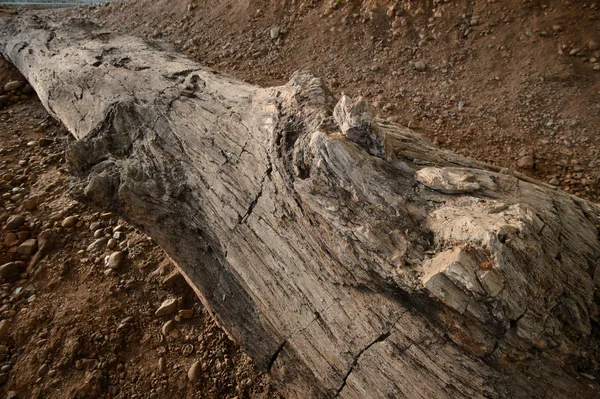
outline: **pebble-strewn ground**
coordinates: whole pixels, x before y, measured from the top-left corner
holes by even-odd
[[[336,94],[364,95],[381,114],[418,130],[442,147],[499,166],[514,169],[596,202],[600,200],[600,43],[600,6],[597,2],[556,0],[406,1],[359,0],[323,1],[146,0],[55,12],[58,18],[79,17],[97,22],[108,29],[174,43],[202,63],[254,83],[264,85],[283,84],[296,69],[308,69],[325,78]],[[3,64],[0,70],[0,226],[0,266],[0,272],[11,276],[0,279],[0,397],[77,397],[166,398],[179,397],[238,398],[277,397],[268,382],[214,324],[160,250],[142,234],[120,219],[82,206],[68,196],[68,167],[63,154],[70,138],[50,119],[28,89],[5,90],[4,84],[20,78]],[[184,298],[176,304],[183,314],[154,315],[164,300]],[[116,268],[105,267],[105,256],[121,252],[109,259]]]
[[[79,10],[68,14],[90,19],[109,29],[172,42],[204,64],[260,85],[283,84],[296,69],[308,69],[327,80],[335,94],[363,95],[373,103],[380,114],[416,129],[444,148],[482,161],[520,171],[588,199],[600,201],[600,3],[592,1],[482,0],[414,0],[410,1],[368,0],[300,1],[250,0],[246,1],[143,0]]]

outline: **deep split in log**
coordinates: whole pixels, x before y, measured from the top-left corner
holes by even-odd
[[[77,138],[67,155],[76,171],[73,188],[81,200],[115,212],[142,228],[172,257],[220,324],[278,384],[286,397],[405,398],[590,398],[598,396],[598,384],[590,379],[599,372],[599,207],[532,180],[438,149],[413,131],[377,118],[366,102],[343,97],[338,103],[319,78],[298,71],[284,87],[260,88],[210,70],[163,44],[111,33],[82,21],[52,22],[46,17],[14,17],[0,20],[0,52],[25,75],[50,113]]]

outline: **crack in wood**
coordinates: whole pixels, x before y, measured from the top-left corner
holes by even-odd
[[[279,346],[275,352],[271,357],[269,360],[267,367],[267,371],[269,374],[271,370],[279,355],[283,349],[287,342],[287,340],[284,340]]]
[[[391,335],[391,331],[389,331],[382,334],[364,348],[356,355],[354,357],[352,364],[347,372],[344,377],[341,385],[335,393],[334,398],[340,397],[339,396],[346,385],[348,379],[350,375],[358,365],[359,360],[362,355],[369,349],[374,345],[385,340]],[[412,343],[405,349],[407,350],[414,344]]]

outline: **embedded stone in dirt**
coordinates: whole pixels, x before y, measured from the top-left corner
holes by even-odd
[[[1,321],[0,322],[0,339],[1,339],[5,338],[8,334],[9,333],[10,325],[8,320],[3,320]]]
[[[165,300],[157,310],[154,315],[158,317],[169,315],[176,312],[177,310],[177,299],[173,298],[172,298]]]
[[[164,373],[166,370],[166,360],[164,357],[160,357],[158,361],[158,365],[159,371],[160,373]]]
[[[10,217],[9,217],[6,224],[6,229],[11,230],[17,229],[18,228],[24,224],[26,220],[24,216],[20,215],[14,215]]]
[[[535,162],[533,157],[529,155],[520,158],[517,162],[517,167],[521,169],[526,169],[528,170],[533,169],[534,165]]]
[[[33,254],[35,251],[37,247],[37,240],[33,239],[28,239],[20,245],[17,249],[17,253],[28,256]]]
[[[63,228],[67,228],[72,227],[76,224],[77,220],[77,216],[68,216],[62,221],[61,225]]]
[[[117,244],[117,241],[113,238],[112,238],[108,240],[107,245],[107,249],[111,250],[115,248]]]
[[[120,251],[115,251],[117,252],[114,252],[109,256],[107,261],[106,266],[112,269],[118,269],[121,264],[125,258],[125,254],[124,253]]]
[[[0,266],[0,277],[8,278],[11,277],[18,275],[20,271],[18,264],[14,262],[10,262]]]
[[[106,245],[108,241],[108,237],[101,237],[96,240],[91,244],[87,247],[87,252],[94,252],[101,251]]]
[[[187,375],[190,382],[195,383],[199,381],[201,373],[201,365],[199,361],[197,361],[193,363],[188,371]]]
[[[280,34],[280,28],[278,27],[272,27],[270,31],[270,36],[272,40],[279,38]]]
[[[414,63],[414,68],[418,71],[422,72],[425,71],[427,66],[426,66],[425,62],[421,61],[418,61]]]
[[[169,333],[175,329],[175,323],[173,320],[169,320],[163,324],[161,331],[162,333],[165,337],[169,335]]]
[[[24,83],[23,81],[13,81],[6,83],[4,87],[4,90],[8,92],[19,89],[21,87],[25,84]]]
[[[16,234],[12,233],[7,233],[4,239],[4,244],[6,247],[10,247],[18,245],[19,241]]]

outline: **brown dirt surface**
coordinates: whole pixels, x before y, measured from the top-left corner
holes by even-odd
[[[153,0],[110,4],[71,10],[52,11],[59,17],[85,18],[112,30],[173,43],[201,63],[259,85],[283,84],[297,69],[307,69],[326,79],[336,95],[364,96],[373,103],[379,114],[419,131],[441,147],[495,165],[516,170],[592,201],[600,200],[599,138],[600,118],[600,7],[597,3],[559,0],[451,1],[313,1]],[[266,377],[258,373],[244,354],[218,328],[160,250],[139,231],[113,216],[107,219],[77,203],[67,193],[69,173],[62,154],[70,139],[62,128],[49,119],[37,99],[20,96],[0,111],[1,187],[4,204],[0,220],[3,226],[11,215],[24,214],[28,223],[18,231],[1,230],[0,263],[22,259],[21,275],[2,280],[0,318],[9,322],[8,339],[0,347],[2,392],[15,391],[22,397],[240,397],[278,397]],[[126,237],[117,243],[128,258],[117,271],[105,276],[104,257],[112,251],[90,253],[85,250],[94,238],[89,226],[99,222],[104,236],[112,236],[120,224]],[[176,322],[177,336],[161,337],[160,329],[169,318],[155,318],[154,311],[167,297],[182,297],[181,306],[194,309],[194,318]],[[29,257],[15,253],[20,243],[47,230],[55,243],[33,266]],[[193,361],[202,361],[203,374],[198,385],[187,382],[187,371]],[[4,64],[0,68],[0,84],[19,77]],[[77,215],[77,225],[63,229],[64,218]],[[24,203],[39,198],[37,208],[24,211]],[[40,148],[39,138],[51,138],[53,143]],[[166,371],[159,370],[158,358],[166,359]],[[15,232],[19,242],[6,238]]]

